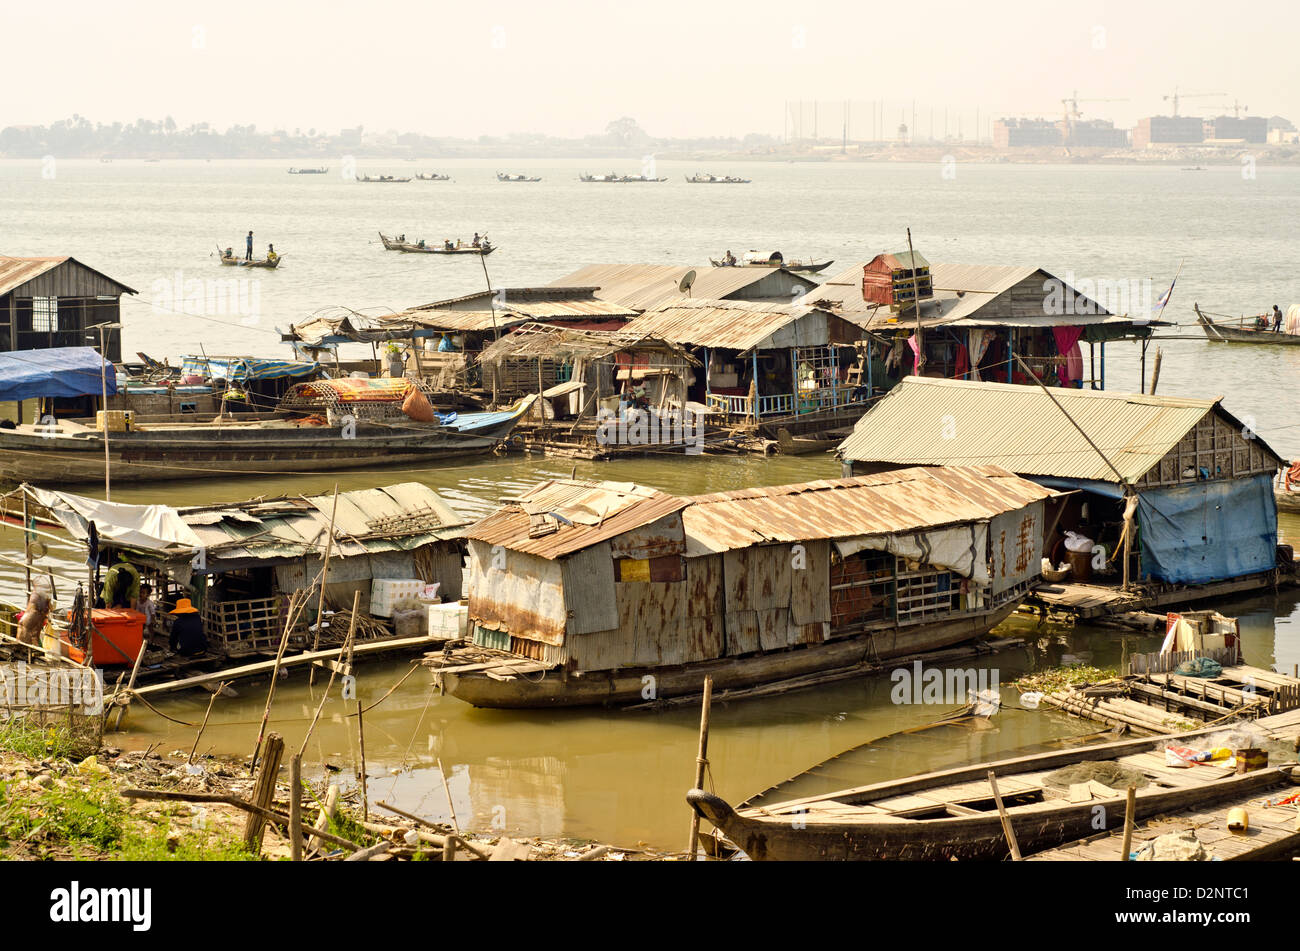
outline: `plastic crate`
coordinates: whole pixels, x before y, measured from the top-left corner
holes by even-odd
[[[395,610],[413,606],[423,597],[426,583],[419,579],[403,579],[375,578],[372,582],[372,586],[369,612],[372,616],[390,618]]]
[[[428,633],[430,637],[457,638],[466,636],[468,623],[468,609],[466,605],[453,602],[442,604],[432,604],[427,606],[428,616]]]

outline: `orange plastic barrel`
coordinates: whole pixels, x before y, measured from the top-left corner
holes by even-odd
[[[114,608],[102,608],[91,611],[92,624],[96,630],[92,631],[93,659],[96,666],[132,666],[143,645],[144,614],[130,609]],[[85,652],[69,644],[68,656],[78,663],[84,663]],[[62,638],[67,643],[68,639],[66,632]]]

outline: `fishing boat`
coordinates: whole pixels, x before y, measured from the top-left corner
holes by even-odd
[[[277,254],[274,258],[269,257],[263,260],[246,260],[224,252],[219,255],[220,265],[251,268],[276,269],[283,256]]]
[[[429,181],[449,181],[452,177],[449,175],[444,175],[436,173],[422,174],[424,173],[418,173],[414,176],[416,180]]]
[[[704,173],[686,177],[687,183],[702,184],[746,184],[751,183],[751,179],[729,176],[716,176],[710,173]]]
[[[386,250],[411,253],[455,255],[463,254],[478,255],[486,255],[497,249],[484,234],[479,245],[457,243],[453,246],[424,244],[423,240],[414,243],[387,236],[380,231],[379,235]]]
[[[863,477],[682,498],[631,484],[557,479],[536,486],[468,529],[472,645],[465,655],[425,660],[446,692],[479,707],[518,708],[630,704],[697,694],[706,675],[713,678],[716,690],[742,690],[798,681],[804,685],[881,672],[880,661],[975,641],[1009,616],[1040,574],[1045,505],[1055,504],[1056,494],[994,467],[914,469]],[[1003,544],[1020,552],[989,567],[978,554]],[[498,652],[484,662],[474,655],[483,649]]]
[[[1267,345],[1300,345],[1300,305],[1292,305],[1288,310],[1288,317],[1281,332],[1272,331],[1272,319],[1266,314],[1249,317],[1230,318],[1223,315],[1208,315],[1200,310],[1198,305],[1194,304],[1197,321],[1208,339],[1213,342],[1262,344]],[[1287,328],[1296,326],[1296,333]],[[1296,319],[1290,319],[1294,313]]]
[[[328,172],[328,167],[308,168],[298,168],[292,167],[288,169],[288,174],[307,175],[324,174]]]
[[[371,176],[365,175],[363,176],[357,176],[355,181],[365,183],[395,183],[410,182],[412,177],[398,177],[390,175]]]
[[[526,183],[539,182],[543,179],[539,177],[530,177],[522,174],[512,175],[512,174],[497,172],[496,177],[499,182],[509,182]]]
[[[775,268],[782,267],[789,271],[812,273],[822,271],[833,263],[833,259],[822,262],[799,262],[785,259],[781,252],[775,251],[767,254],[750,251],[741,260],[709,259],[714,267],[760,267]]]
[[[611,173],[607,175],[592,175],[586,174],[580,175],[579,180],[583,182],[594,183],[623,183],[646,182],[665,182],[668,178],[659,178],[642,175],[632,176]]]
[[[143,482],[283,473],[312,473],[371,467],[386,469],[417,466],[441,460],[489,453],[501,437],[489,433],[509,430],[498,423],[478,433],[436,423],[356,419],[344,415],[331,422],[319,417],[291,418],[270,414],[248,414],[202,422],[189,419],[132,424],[126,431],[108,433],[107,460],[104,433],[94,427],[95,420],[62,420],[52,427],[32,423],[0,431],[0,479],[44,485],[60,485],[103,481],[107,461],[113,482]]]
[[[782,802],[735,808],[715,794],[696,788],[687,793],[687,801],[700,817],[713,824],[752,860],[1000,860],[1009,854],[1005,829],[989,778],[991,771],[1021,854],[1027,855],[1125,824],[1127,785],[1136,785],[1135,821],[1189,808],[1201,807],[1290,785],[1289,770],[1275,765],[1236,775],[1207,762],[1181,768],[1169,765],[1166,747],[1214,746],[1213,736],[1226,731],[1220,726],[1180,735],[1129,740],[1062,751],[1051,751],[935,772]]]

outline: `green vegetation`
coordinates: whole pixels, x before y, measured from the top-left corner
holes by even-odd
[[[1027,674],[1014,681],[1012,685],[1023,692],[1034,691],[1045,693],[1051,693],[1071,687],[1087,684],[1092,684],[1120,677],[1118,667],[1100,668],[1081,664],[1063,666]]]

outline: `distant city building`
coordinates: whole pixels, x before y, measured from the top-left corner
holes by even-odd
[[[1078,147],[1124,148],[1128,146],[1130,137],[1128,130],[1116,128],[1113,123],[1107,120],[1089,120],[1085,121],[1074,121],[1071,126],[1065,144]]]
[[[1180,116],[1155,116],[1140,119],[1133,133],[1133,148],[1143,149],[1153,144],[1176,144],[1199,143],[1205,140],[1204,122],[1200,117]]]
[[[1223,115],[1204,122],[1205,138],[1219,140],[1240,140],[1250,143],[1263,143],[1267,141],[1268,131],[1268,120],[1263,117],[1239,117]]]
[[[996,148],[1056,146],[1063,144],[1063,136],[1060,122],[1041,119],[1021,119],[1012,118],[995,120],[993,127],[993,141]]]

